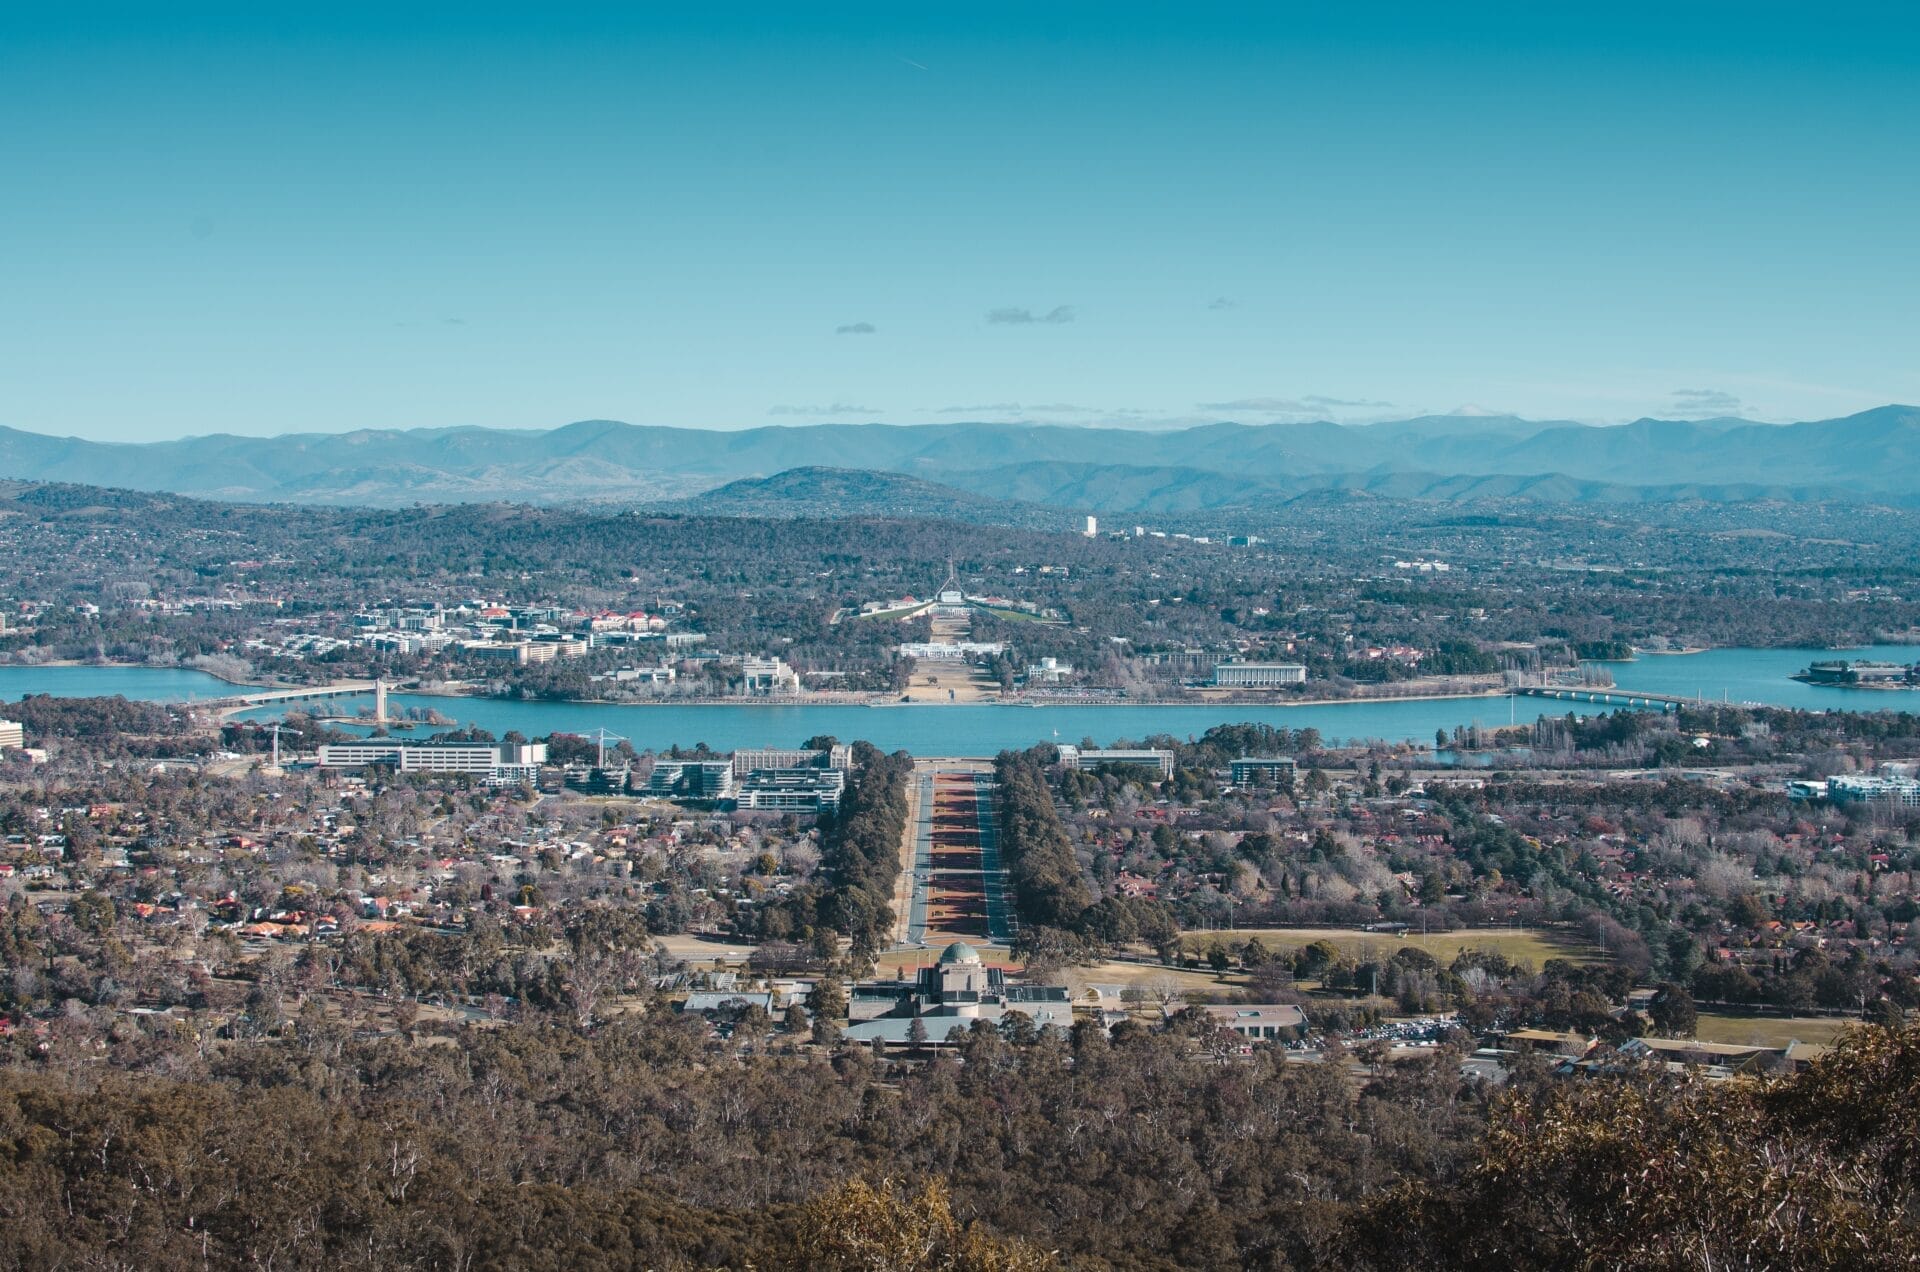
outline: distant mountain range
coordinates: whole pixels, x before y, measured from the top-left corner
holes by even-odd
[[[1735,419],[1644,421],[1609,427],[1498,416],[1442,416],[1366,425],[1224,423],[1166,432],[1060,426],[969,423],[916,426],[830,424],[718,431],[587,421],[552,430],[380,430],[254,438],[219,435],[150,444],[98,443],[0,428],[0,477],[171,492],[215,499],[376,505],[489,500],[762,507],[840,506],[841,512],[941,506],[985,516],[1027,515],[1017,505],[1108,514],[1192,512],[1258,506],[1320,490],[1428,500],[1515,499],[1623,502],[1658,500],[1831,499],[1920,504],[1920,408],[1894,405],[1838,419],[1772,426]],[[849,472],[900,474],[922,483],[853,482]]]

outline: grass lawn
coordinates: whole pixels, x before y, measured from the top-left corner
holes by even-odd
[[[1181,969],[1155,965],[1123,962],[1106,962],[1084,967],[1077,966],[1064,969],[1065,980],[1071,991],[1077,993],[1089,984],[1158,986],[1169,983],[1183,993],[1205,992],[1219,994],[1238,993],[1244,989],[1248,978],[1237,970],[1228,972],[1224,979],[1215,976],[1211,970]]]
[[[675,957],[697,963],[718,960],[743,960],[750,956],[753,947],[745,942],[713,941],[694,934],[665,934],[654,939]]]
[[[902,969],[913,969],[936,964],[944,946],[954,941],[964,941],[980,953],[984,962],[991,965],[1016,966],[1017,962],[1005,947],[993,945],[972,938],[930,932],[926,949],[900,949],[885,951],[876,957],[877,975],[887,977]]]
[[[1746,1045],[1783,1046],[1796,1039],[1808,1044],[1827,1044],[1833,1042],[1848,1026],[1859,1023],[1845,1018],[1825,1017],[1778,1017],[1723,1014],[1701,1011],[1698,1017],[1696,1034],[1701,1041]]]
[[[1001,690],[1000,683],[988,675],[984,669],[967,664],[931,662],[917,665],[911,676],[905,695],[910,700],[920,702],[980,702],[999,698]]]
[[[1271,953],[1289,952],[1323,939],[1361,962],[1388,956],[1406,945],[1427,951],[1445,965],[1464,950],[1491,950],[1537,969],[1549,958],[1562,958],[1581,963],[1597,960],[1597,950],[1551,932],[1522,928],[1476,929],[1423,935],[1415,931],[1403,934],[1378,933],[1336,928],[1289,928],[1275,929],[1192,930],[1182,934],[1188,948],[1196,954],[1202,954],[1214,941],[1239,945],[1256,935]]]
[[[1181,994],[1204,993],[1223,995],[1241,992],[1247,983],[1247,976],[1235,969],[1222,980],[1209,969],[1178,969],[1158,965],[1126,962],[1105,962],[1087,966],[1064,967],[1053,983],[1064,983],[1074,995],[1090,984],[1172,986]],[[875,978],[887,979],[936,962],[941,948],[940,944],[925,950],[891,950],[878,956]],[[987,964],[1016,967],[1020,966],[1005,947],[972,942]]]

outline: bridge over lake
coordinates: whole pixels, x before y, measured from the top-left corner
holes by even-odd
[[[318,700],[358,696],[374,693],[376,689],[375,681],[347,680],[324,685],[257,690],[209,700],[207,704],[226,714],[306,700]],[[389,688],[395,687],[392,681],[387,683]]]
[[[1606,687],[1569,686],[1526,686],[1512,690],[1514,696],[1551,699],[1572,702],[1634,708],[1659,708],[1663,710],[1677,710],[1684,705],[1704,705],[1708,699]]]

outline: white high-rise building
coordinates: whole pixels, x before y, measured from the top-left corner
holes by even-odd
[[[1085,529],[1083,533],[1087,537],[1091,538],[1096,536],[1098,532],[1098,528],[1097,517],[1089,515],[1086,519]]]

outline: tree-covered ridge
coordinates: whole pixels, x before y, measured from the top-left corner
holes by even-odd
[[[848,937],[857,956],[865,959],[886,946],[895,917],[892,905],[908,811],[907,787],[913,771],[913,758],[902,751],[886,755],[863,741],[854,746],[855,768],[836,814],[821,817],[820,881],[799,886],[761,906],[743,925],[761,940],[808,942],[826,958],[833,954],[836,936]]]
[[[1015,906],[1023,925],[1068,929],[1075,928],[1092,901],[1071,846],[1053,806],[1053,796],[1037,758],[1027,754],[1003,753],[995,762],[1001,848],[1008,866]]]
[[[1461,1081],[1450,1053],[1387,1064],[1356,1084],[1336,1064],[1293,1064],[1271,1049],[1224,1065],[1218,1037],[1196,1019],[1157,1034],[1126,1026],[1109,1042],[1089,1028],[1011,1043],[983,1022],[953,1055],[905,1065],[852,1049],[809,1057],[715,1048],[698,1022],[658,1012],[585,1031],[554,1022],[462,1033],[436,1048],[352,1037],[316,1011],[280,1041],[217,1047],[184,1035],[121,1035],[103,1068],[77,1033],[58,1030],[40,1047],[15,1039],[0,1081],[0,1207],[8,1265],[176,1268],[1048,1267],[1168,1268],[1438,1268],[1915,1267],[1920,1244],[1913,1100],[1920,1097],[1920,1028],[1858,1030],[1831,1056],[1792,1078],[1708,1085],[1635,1069],[1571,1086],[1520,1068],[1502,1097]]]
[[[1054,754],[1052,746],[1025,752],[1003,752],[995,759],[996,801],[1001,853],[1008,872],[1011,898],[1020,921],[1018,950],[1033,965],[1046,966],[1138,942],[1162,946],[1176,931],[1173,916],[1157,902],[1114,896],[1097,898],[1085,880],[1084,869],[1057,811],[1044,767]]]
[[[62,1034],[37,1063],[20,1047],[0,1083],[0,1205],[21,1264],[42,1265],[79,1252],[140,1267],[229,1266],[271,1259],[281,1267],[477,1266],[764,1266],[779,1259],[799,1207],[848,1179],[944,1180],[960,1220],[1081,1260],[1121,1267],[1282,1265],[1334,1235],[1339,1216],[1325,1201],[1358,1198],[1415,1167],[1465,1158],[1481,1114],[1443,1065],[1398,1074],[1374,1093],[1355,1088],[1335,1067],[1289,1065],[1278,1053],[1222,1066],[1210,1034],[1124,1030],[1112,1044],[1090,1031],[1010,1042],[982,1023],[953,1055],[926,1064],[877,1062],[861,1049],[811,1057],[742,1053],[707,1042],[705,1023],[661,1011],[584,1032],[558,1022],[465,1033],[440,1048],[354,1039],[313,1013],[285,1041],[204,1049],[191,1038],[125,1040],[114,1073],[97,1072]]]
[[[1911,1269],[1920,1264],[1920,1029],[1855,1031],[1835,1053],[1788,1079],[1723,1083],[1655,1081],[1637,1077],[1560,1085],[1498,1102],[1474,1163],[1454,1182],[1412,1181],[1366,1202],[1353,1222],[1343,1256],[1365,1269],[1647,1269],[1747,1267],[1810,1269]]]

